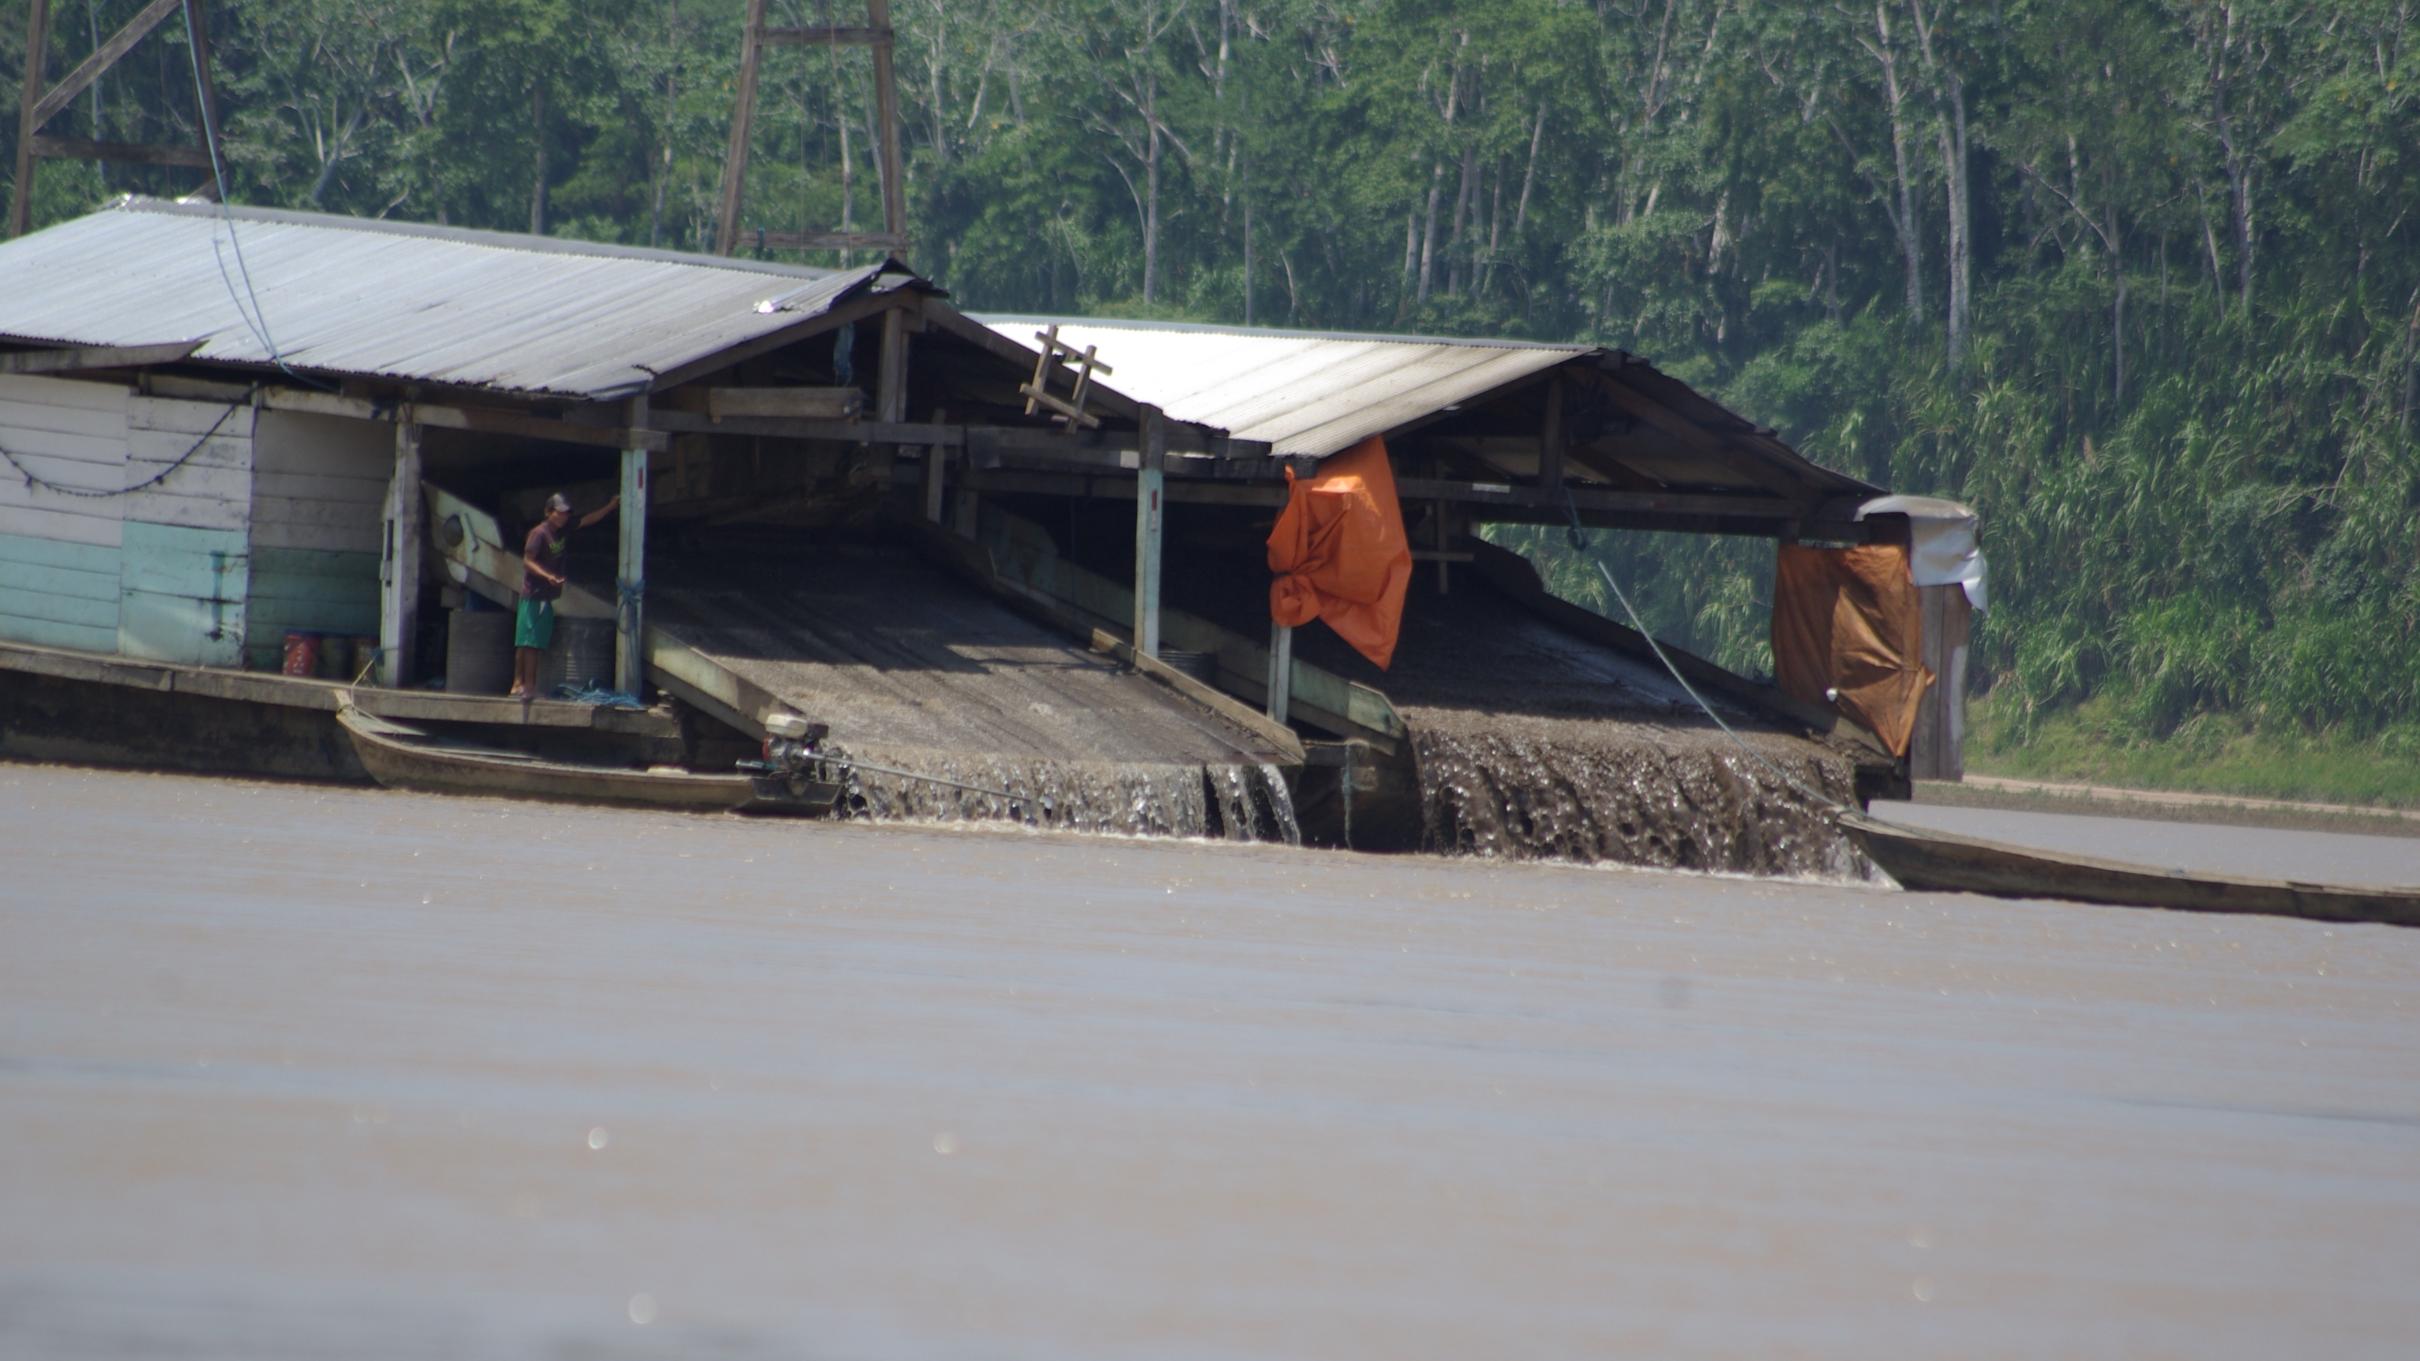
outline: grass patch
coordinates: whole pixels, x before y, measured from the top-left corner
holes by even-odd
[[[1989,697],[1970,701],[1966,769],[1974,774],[2303,801],[2420,809],[2420,722],[2403,722],[2358,738],[2335,732],[2284,735],[2259,730],[2238,718],[2197,715],[2163,738],[2147,738],[2123,718],[2114,702],[2098,698],[2034,722],[2030,734]]]

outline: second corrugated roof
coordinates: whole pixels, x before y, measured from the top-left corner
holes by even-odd
[[[1106,381],[1137,400],[1158,406],[1175,418],[1226,430],[1237,439],[1268,442],[1276,454],[1321,456],[1592,351],[1588,346],[1329,333],[1254,330],[1174,324],[990,315],[978,319],[1008,340],[1033,346],[1037,333],[1056,323],[1060,340],[1081,350],[1092,345],[1115,371]]]

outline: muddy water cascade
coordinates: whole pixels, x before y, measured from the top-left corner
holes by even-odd
[[[1756,744],[1754,755],[1713,729],[1684,730],[1645,720],[1619,721],[1475,713],[1465,709],[1405,709],[1419,766],[1423,850],[1494,857],[1620,863],[1659,868],[1799,877],[1865,877],[1864,861],[1824,817],[1826,806],[1810,794],[1845,803],[1853,798],[1854,768],[1846,757],[1809,743],[1750,731],[1740,740]]]
[[[1001,819],[1057,830],[1148,836],[1173,836],[1301,844],[1291,792],[1275,766],[1088,762],[957,753],[873,744],[840,744],[835,755],[936,778],[927,780],[853,767],[848,780],[850,814],[874,819],[940,821]]]

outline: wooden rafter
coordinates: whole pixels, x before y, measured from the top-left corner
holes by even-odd
[[[208,130],[216,121],[215,95],[211,77],[205,18],[201,0],[155,0],[99,45],[55,86],[45,87],[50,0],[31,0],[26,64],[9,220],[9,237],[21,236],[29,226],[35,169],[40,159],[110,160],[200,169],[209,172],[208,192],[224,197],[207,149]],[[205,145],[199,148],[165,145],[116,143],[86,138],[46,136],[41,131],[97,79],[126,56],[133,47],[190,2],[192,22],[190,36],[197,71]]]
[[[1097,347],[1087,346],[1079,353],[1072,345],[1059,339],[1057,323],[1034,335],[1040,345],[1032,380],[1017,389],[1027,400],[1024,413],[1030,417],[1045,407],[1067,421],[1070,429],[1091,429],[1099,427],[1100,419],[1086,410],[1085,404],[1094,374],[1112,374],[1114,369],[1097,361]],[[1071,393],[1064,399],[1048,390],[1048,377],[1053,367],[1064,359],[1077,370]]]
[[[762,249],[881,249],[903,257],[908,249],[902,163],[893,62],[894,35],[886,0],[868,0],[865,26],[767,27],[764,0],[749,0],[744,29],[741,66],[722,186],[715,253],[729,256],[745,239]],[[761,63],[766,47],[864,47],[870,51],[874,69],[878,142],[877,155],[884,219],[881,233],[743,230],[740,224]]]

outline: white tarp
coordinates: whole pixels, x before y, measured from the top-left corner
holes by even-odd
[[[1958,583],[1975,611],[1985,611],[1987,564],[1979,545],[1979,517],[1969,506],[1942,498],[1904,495],[1887,495],[1862,503],[1855,518],[1862,520],[1879,514],[1906,514],[1911,524],[1910,563],[1914,583],[1920,587]]]

